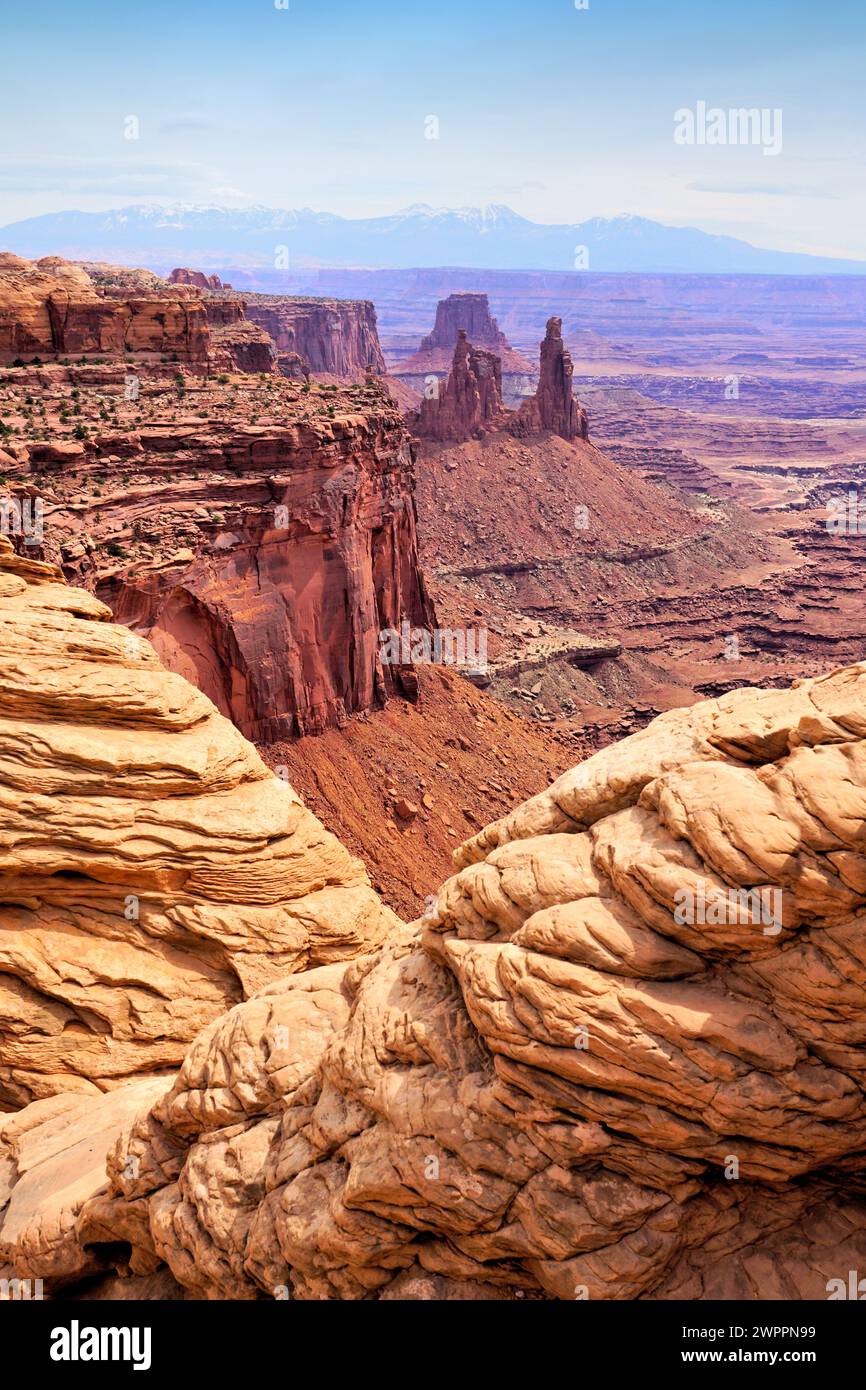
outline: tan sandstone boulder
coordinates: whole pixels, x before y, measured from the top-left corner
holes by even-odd
[[[111,1276],[164,1277],[199,1298],[695,1298],[818,1298],[866,1262],[866,1209],[861,1198],[866,1115],[862,1083],[866,1061],[866,663],[783,691],[743,691],[658,718],[646,731],[598,754],[464,847],[433,911],[367,956],[273,981],[197,1037],[173,1085],[131,1123],[124,1120],[108,1153],[105,1190],[84,1202],[75,1220],[78,1260],[102,1258]],[[16,1211],[16,1152],[0,1135],[13,1216],[0,1227],[0,1256],[11,1270],[52,1278],[52,1262]],[[75,1246],[67,1241],[59,1282],[75,1283]],[[120,1262],[110,1252],[119,1237],[133,1253]]]
[[[90,594],[68,587],[55,567],[18,557],[0,536],[0,1110],[59,1092],[99,1093],[140,1075],[173,1074],[200,1028],[267,982],[288,972],[345,959],[382,941],[395,920],[374,894],[363,868],[307,810],[289,786],[269,772],[250,743],[183,677],[166,672],[149,643],[112,624],[110,611]]]

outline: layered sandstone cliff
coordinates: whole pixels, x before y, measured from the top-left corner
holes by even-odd
[[[198,293],[182,285],[173,289],[115,285],[105,279],[98,284],[83,267],[52,257],[33,263],[5,252],[0,255],[0,364],[22,357],[51,357],[88,354],[121,355],[127,354],[172,355],[189,365],[203,369],[207,363],[208,340],[206,312]]]
[[[272,339],[264,329],[247,318],[243,299],[222,294],[208,294],[204,299],[210,339],[209,362],[211,371],[238,371],[252,373],[271,373],[278,370],[278,355]]]
[[[485,293],[461,292],[450,295],[438,303],[433,330],[423,338],[420,348],[421,352],[439,349],[448,349],[459,331],[465,331],[471,340],[501,355],[508,347],[507,340],[490,312],[488,298]]]
[[[378,337],[375,308],[371,301],[348,301],[248,294],[244,298],[247,318],[267,331],[280,354],[296,354],[306,363],[310,372],[363,381],[370,370],[377,374],[384,374],[386,370]]]
[[[269,772],[253,748],[198,690],[164,669],[150,645],[112,622],[109,610],[92,595],[66,585],[55,566],[17,557],[0,536],[0,1111],[63,1093],[98,1095],[134,1078],[154,1095],[153,1078],[172,1074],[199,1029],[273,979],[315,965],[343,960],[382,941],[393,919],[371,890],[365,871],[306,809],[288,785]]]
[[[134,377],[136,399],[127,399],[123,373],[108,366],[79,372],[58,367],[35,369],[46,413],[41,440],[16,439],[5,473],[20,493],[37,493],[43,510],[41,535],[15,538],[21,551],[62,565],[67,579],[97,593],[134,632],[151,640],[168,668],[192,680],[249,737],[264,742],[314,732],[383,703],[390,690],[414,694],[415,672],[407,666],[381,664],[380,633],[404,623],[427,628],[435,622],[418,562],[412,443],[399,411],[376,384],[341,388],[270,378]],[[33,388],[29,379],[15,390],[21,398]]]
[[[0,1255],[20,1275],[71,1285],[85,1273],[161,1280],[198,1298],[826,1298],[830,1282],[866,1260],[866,1206],[861,1195],[866,1140],[866,664],[782,691],[743,690],[657,719],[645,731],[592,757],[462,848],[457,871],[416,926],[395,933],[375,954],[270,983],[197,1037],[175,1082],[155,1100],[126,1091],[100,1100],[64,1098],[63,1111],[30,1107],[0,1129],[10,1178]],[[85,1179],[72,1184],[87,1119],[99,1140],[91,1147]],[[107,1156],[105,1173],[93,1162],[93,1146]]]

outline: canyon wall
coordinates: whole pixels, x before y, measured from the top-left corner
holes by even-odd
[[[142,445],[171,450],[174,482],[154,476],[151,489],[137,491],[125,516],[129,525],[142,520],[165,492],[171,513],[206,502],[221,510],[204,524],[204,545],[197,551],[183,548],[158,569],[129,567],[97,585],[97,592],[114,607],[118,618],[149,638],[169,667],[189,676],[248,737],[264,742],[320,730],[383,701],[393,677],[411,683],[411,672],[380,667],[379,632],[406,620],[426,625],[431,617],[418,565],[411,448],[399,418],[383,403],[379,410],[325,425],[290,425],[255,431],[227,431],[222,438],[142,439]],[[157,475],[161,461],[153,456],[140,458],[137,465]]]
[[[417,560],[413,446],[393,400],[367,376],[383,369],[372,304],[273,299],[256,307],[275,333],[246,316],[244,301],[191,270],[178,269],[171,285],[149,271],[48,259],[37,264],[0,256],[0,361],[25,353],[41,360],[6,368],[2,463],[14,507],[38,499],[45,507],[45,535],[14,538],[27,555],[62,565],[65,575],[113,605],[119,619],[152,641],[169,667],[193,680],[246,735],[264,742],[317,731],[383,702],[390,690],[414,697],[418,684],[412,667],[381,664],[379,635],[382,628],[432,624],[433,616]],[[309,371],[362,378],[363,386],[308,384]],[[97,361],[58,363],[59,355],[92,353]]]
[[[48,407],[47,442],[15,443],[4,470],[21,496],[38,494],[44,507],[43,538],[19,538],[19,546],[32,556],[60,563],[69,581],[85,586],[111,605],[119,621],[151,640],[167,666],[191,680],[249,737],[264,742],[317,731],[384,702],[389,692],[415,696],[416,676],[411,666],[382,665],[379,634],[404,622],[427,628],[435,622],[418,561],[412,442],[399,411],[377,384],[340,388],[269,377],[200,378],[142,377],[137,400],[125,400],[122,368],[20,368],[22,397],[36,375]],[[63,419],[73,380],[78,414]]]
[[[302,358],[311,372],[353,379],[361,382],[371,368],[375,374],[384,374],[386,369],[378,337],[375,308],[371,301],[350,301],[324,300],[248,294],[244,296],[247,317],[269,333],[279,353],[296,354]]]
[[[276,347],[265,329],[247,319],[244,300],[221,293],[206,295],[203,300],[209,331],[209,366],[212,371],[237,371],[253,373],[269,373],[278,370]]]
[[[385,365],[378,339],[375,310],[371,302],[231,295],[217,277],[181,267],[172,272],[168,282],[147,271],[96,264],[77,264],[50,257],[34,263],[9,254],[0,254],[0,365],[21,358],[96,355],[110,357],[143,355],[177,361],[200,370],[276,371],[278,354],[284,374],[300,378],[311,372],[363,382],[369,371],[384,375]]]

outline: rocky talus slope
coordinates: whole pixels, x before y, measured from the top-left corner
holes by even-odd
[[[745,690],[664,715],[640,733],[595,755],[458,850],[457,869],[423,919],[364,957],[277,979],[198,1034],[175,1081],[159,1097],[125,1088],[100,1098],[65,1096],[31,1106],[4,1122],[0,1135],[8,1196],[0,1237],[5,1267],[67,1289],[100,1272],[113,1292],[145,1287],[200,1297],[320,1299],[543,1296],[564,1299],[827,1297],[827,1283],[866,1261],[866,1220],[861,1177],[866,1136],[866,974],[864,816],[866,805],[866,664],[780,691]],[[81,1136],[86,1126],[99,1140],[82,1159]]]
[[[0,1111],[62,1093],[97,1096],[135,1078],[137,1086],[174,1072],[200,1028],[272,980],[308,966],[340,961],[381,941],[395,920],[372,891],[363,867],[326,831],[287,785],[269,772],[254,749],[199,691],[162,667],[151,645],[111,622],[110,612],[96,597],[66,584],[55,566],[18,557],[0,536]]]

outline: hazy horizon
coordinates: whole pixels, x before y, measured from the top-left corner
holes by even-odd
[[[746,240],[757,247],[866,260],[865,116],[861,96],[866,20],[861,4],[840,0],[830,10],[793,0],[781,20],[774,0],[737,0],[700,14],[685,0],[657,7],[635,0],[590,0],[582,10],[571,0],[508,1],[466,7],[448,0],[427,11],[384,0],[375,7],[293,0],[284,9],[267,0],[241,6],[228,0],[193,0],[180,9],[162,0],[142,11],[101,0],[84,0],[73,10],[56,0],[38,6],[6,5],[5,26],[7,118],[0,126],[0,225],[58,210],[105,211],[135,203],[309,208],[351,218],[381,217],[420,203],[445,209],[503,204],[535,223],[567,224],[628,214]],[[676,113],[698,111],[702,102],[711,112],[758,109],[766,120],[764,135],[749,142],[675,139]],[[51,72],[38,105],[33,104],[33,76]]]
[[[756,246],[742,239],[716,236],[694,227],[677,227],[632,215],[568,225],[531,222],[504,205],[450,210],[419,204],[382,217],[351,219],[324,211],[194,203],[134,204],[103,211],[45,213],[0,228],[0,249],[37,260],[44,256],[140,265],[162,272],[181,264],[225,272],[226,268],[278,275],[278,284],[289,285],[290,274],[338,268],[374,270],[445,267],[495,271],[736,274],[864,276],[866,261],[819,257]]]

